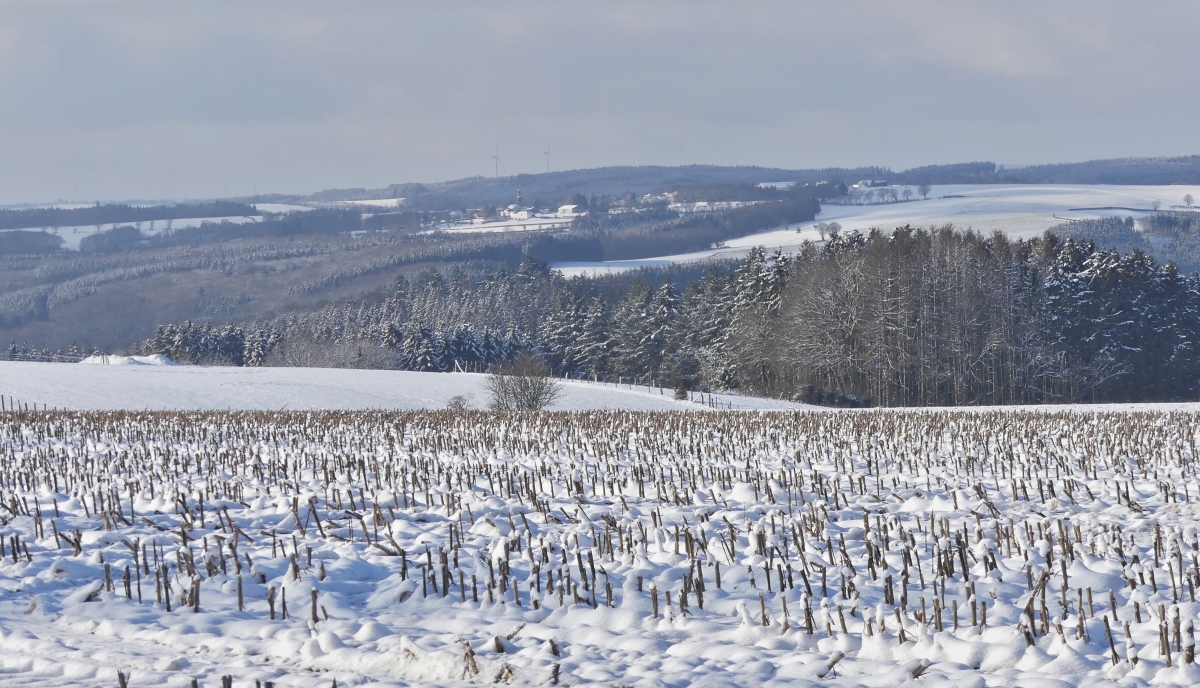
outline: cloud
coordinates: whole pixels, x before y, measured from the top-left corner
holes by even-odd
[[[745,2],[414,3],[406,2],[132,2],[105,0],[22,3],[0,1],[0,146],[0,203],[66,197],[77,181],[86,198],[219,195],[226,184],[287,192],[488,174],[497,143],[509,172],[544,170],[543,149],[550,143],[555,167],[674,162],[681,146],[685,162],[803,166],[882,164],[898,166],[983,158],[1037,162],[1131,154],[1186,153],[1200,151],[1200,135],[1191,123],[1200,99],[1187,85],[1200,50],[1187,33],[1200,11],[1193,2],[1164,2],[1136,8],[1103,0],[1088,2]]]
[[[1015,78],[1061,74],[1066,66],[1060,58],[1060,52],[1073,46],[1087,34],[1074,28],[1079,17],[1066,18],[1044,11],[1033,12],[1017,10],[1016,4],[1005,7],[980,3],[937,2],[900,5],[892,4],[879,8],[888,28],[889,37],[899,49],[893,53],[885,48],[882,53],[957,70]]]

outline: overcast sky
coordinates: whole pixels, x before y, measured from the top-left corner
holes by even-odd
[[[545,171],[548,144],[552,169],[615,165],[697,163],[808,167],[878,164],[895,168],[983,159],[1015,164],[1200,153],[1200,2],[971,2],[924,0],[904,2],[538,2],[255,2],[0,1],[0,203],[62,199],[192,198],[298,192],[492,174],[497,145],[505,174]]]

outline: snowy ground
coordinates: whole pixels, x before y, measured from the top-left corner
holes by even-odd
[[[0,686],[117,686],[119,670],[132,686],[256,686],[303,687],[491,684],[641,686],[1018,686],[1035,688],[1198,684],[1200,670],[1194,662],[1198,536],[1200,417],[1194,414],[1058,412],[1052,413],[581,414],[518,420],[482,414],[379,413],[0,414],[0,603]]]
[[[313,206],[309,206],[293,204],[265,203],[260,203],[253,206],[256,210],[266,213],[276,213],[303,212],[313,210]]]
[[[351,207],[368,208],[391,209],[399,208],[403,206],[406,199],[402,198],[395,198],[391,199],[357,200],[335,202],[335,205],[343,204]]]
[[[571,217],[547,216],[520,220],[501,220],[476,224],[445,224],[438,226],[439,230],[462,234],[473,233],[498,233],[536,231],[569,228],[573,221]]]
[[[64,241],[62,247],[68,250],[78,251],[83,238],[99,233],[111,230],[118,226],[138,226],[145,236],[154,236],[169,229],[180,229],[200,226],[204,224],[227,222],[235,224],[242,224],[261,221],[261,216],[229,216],[227,217],[199,218],[189,218],[169,220],[159,220],[140,222],[126,222],[110,224],[62,227],[46,229],[49,233],[62,237]],[[38,231],[38,228],[27,228],[23,230],[0,230],[1,231]]]
[[[116,409],[174,410],[391,409],[441,409],[456,395],[468,396],[473,408],[485,408],[489,400],[482,374],[331,369],[210,367],[161,365],[106,365],[51,363],[0,362],[0,394],[12,396],[24,403],[73,410]],[[651,387],[564,381],[564,394],[552,410],[622,409],[627,410],[695,410],[718,406],[723,409],[777,409],[800,408],[799,404],[727,394],[704,395],[704,402],[674,401],[672,391]],[[127,361],[122,357],[109,357],[111,362]]]
[[[1152,202],[1159,201],[1162,210],[1184,210],[1183,197],[1188,194],[1200,199],[1200,186],[1030,185],[941,185],[933,187],[928,199],[885,204],[844,206],[824,204],[817,220],[727,241],[723,247],[699,252],[648,259],[594,263],[557,263],[553,266],[568,275],[612,272],[716,257],[735,258],[745,255],[749,248],[756,246],[793,251],[805,240],[818,241],[820,237],[814,226],[819,222],[838,222],[844,230],[892,229],[907,224],[924,227],[952,224],[959,229],[971,229],[983,233],[1001,231],[1014,238],[1030,238],[1068,220],[1112,216],[1144,216],[1152,212]]]
[[[144,235],[151,236],[160,234],[168,229],[179,229],[197,227],[207,223],[216,223],[227,222],[235,224],[242,224],[262,221],[262,216],[236,216],[145,221],[140,223],[136,222],[108,223],[100,225],[85,225],[53,228],[46,230],[64,239],[63,247],[68,250],[78,251],[83,238],[121,226],[133,225],[139,227]],[[253,207],[261,212],[280,213],[308,211],[313,207],[290,204],[258,204]],[[77,205],[59,205],[53,207],[91,207],[89,203]],[[40,228],[26,228],[21,231],[36,231]]]

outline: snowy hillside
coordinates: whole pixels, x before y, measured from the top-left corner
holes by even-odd
[[[59,236],[63,239],[62,248],[72,251],[79,251],[83,239],[124,225],[137,226],[144,236],[156,236],[168,231],[202,226],[206,224],[218,224],[222,223],[241,224],[262,221],[261,216],[231,216],[221,217],[189,218],[140,222],[113,223],[100,225],[85,225],[48,228],[49,233]],[[1,231],[32,231],[32,227],[21,230],[0,230]]]
[[[699,252],[654,258],[596,263],[559,263],[554,266],[567,275],[618,271],[714,257],[739,257],[755,246],[795,250],[804,240],[817,241],[821,238],[815,227],[818,223],[838,222],[845,231],[879,228],[886,230],[905,225],[927,227],[951,224],[960,229],[971,229],[986,234],[999,230],[1014,238],[1030,238],[1068,220],[1115,216],[1141,217],[1153,212],[1153,203],[1158,202],[1163,210],[1182,210],[1184,195],[1200,196],[1199,186],[1028,185],[934,185],[927,199],[921,200],[912,186],[914,201],[860,205],[837,205],[825,202],[817,219],[790,227],[754,234],[725,242],[723,247]]]
[[[472,408],[485,408],[489,400],[482,374],[333,369],[212,367],[134,364],[130,365],[0,362],[0,394],[12,396],[25,403],[74,410],[129,409],[163,410],[186,409],[294,410],[299,409],[440,409],[455,395],[468,395]],[[680,410],[708,408],[704,403],[673,400],[671,389],[661,393],[658,388],[566,381],[563,395],[551,410]],[[801,408],[799,404],[749,397],[719,394],[710,396],[721,409],[776,409]],[[110,357],[111,364],[128,360]]]

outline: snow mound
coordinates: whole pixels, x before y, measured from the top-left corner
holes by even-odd
[[[82,360],[80,364],[99,365],[142,365],[165,366],[173,366],[178,365],[163,355],[158,354],[147,356],[125,356],[103,355],[93,355]]]

